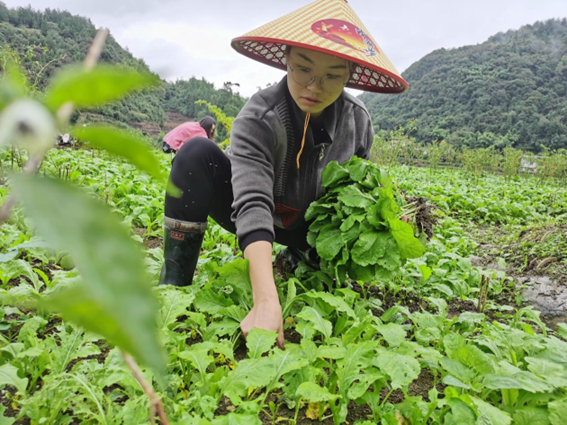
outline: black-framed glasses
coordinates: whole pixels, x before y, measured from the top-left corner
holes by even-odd
[[[329,75],[322,77],[315,76],[311,69],[299,66],[294,68],[288,63],[288,67],[292,72],[292,76],[295,82],[300,85],[306,87],[312,84],[318,78],[320,81],[321,88],[328,93],[335,93],[342,90],[346,85],[348,81],[344,81],[344,76]]]

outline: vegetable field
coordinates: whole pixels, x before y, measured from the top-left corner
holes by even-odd
[[[365,280],[369,262],[362,245],[348,252],[363,261],[358,282],[337,281],[329,288],[322,273],[301,264],[294,276],[278,271],[276,279],[285,322],[286,350],[274,349],[275,333],[254,329],[245,342],[238,326],[253,304],[246,261],[242,259],[234,237],[210,221],[193,287],[183,288],[155,286],[152,290],[159,304],[157,325],[167,367],[161,375],[155,369],[141,368],[161,399],[170,423],[181,424],[409,424],[563,425],[567,416],[567,327],[559,314],[550,320],[528,304],[522,292],[534,276],[544,276],[560,289],[567,285],[567,189],[553,180],[487,175],[468,177],[466,172],[394,166],[389,174],[401,191],[395,193],[417,207],[416,224],[421,220],[419,211],[429,211],[426,226],[433,232],[423,254],[402,264],[397,258],[380,257],[378,278]],[[18,207],[0,230],[0,292],[4,300],[0,313],[0,424],[147,424],[150,402],[116,347],[94,333],[87,332],[46,309],[25,306],[80,281],[71,252],[52,250],[34,231],[36,225]],[[161,238],[165,187],[125,162],[96,150],[50,150],[39,172],[83,187],[92,197],[110,206],[145,253],[145,267],[156,285],[162,261]],[[0,193],[5,199],[8,195],[7,173],[24,162],[17,149],[0,154],[4,178]],[[60,219],[86,213],[72,205],[63,206]],[[336,265],[328,251],[322,268]],[[161,167],[168,169],[170,157],[160,154]],[[129,295],[116,292],[118,306]],[[125,313],[139,307],[122,304]],[[362,223],[351,213],[351,225]],[[389,270],[401,267],[401,272],[391,276]]]

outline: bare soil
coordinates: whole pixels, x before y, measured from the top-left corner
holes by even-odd
[[[145,236],[146,232],[146,228],[137,227],[133,227],[133,232],[137,235],[143,238],[145,248],[148,249],[156,248],[158,247],[162,248],[163,246],[163,238],[161,237],[150,236],[150,237]]]

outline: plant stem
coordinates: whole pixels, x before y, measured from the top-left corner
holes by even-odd
[[[148,397],[150,401],[150,423],[155,424],[155,414],[157,413],[160,419],[161,425],[169,425],[168,419],[166,415],[161,401],[150,384],[146,380],[132,356],[122,350],[122,355],[127,365],[132,372],[135,378],[141,386]]]
[[[383,407],[388,399],[393,392],[395,390],[392,388],[386,396],[380,405],[380,407]]]

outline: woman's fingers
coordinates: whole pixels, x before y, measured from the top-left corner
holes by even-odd
[[[285,340],[283,331],[283,327],[282,325],[278,331],[278,336],[276,341],[277,347],[283,350],[285,347]]]
[[[283,322],[281,308],[279,302],[274,304],[270,303],[261,303],[255,304],[251,311],[248,314],[241,322],[240,327],[245,337],[246,337],[251,329],[258,328],[277,332],[277,336],[276,343],[279,348],[283,349],[285,345],[285,340],[283,330]]]

